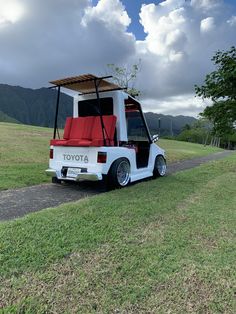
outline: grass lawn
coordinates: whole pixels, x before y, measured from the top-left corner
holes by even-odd
[[[124,189],[114,191],[55,208],[42,211],[11,222],[0,223],[0,309],[0,313],[179,313],[236,313],[236,228],[236,158],[235,154],[223,160],[209,163],[197,168],[159,179],[140,183]]]
[[[45,174],[45,170],[48,166],[49,152],[49,140],[52,135],[52,130],[45,128],[9,123],[0,123],[0,161],[1,159],[0,168],[1,173],[0,186],[0,190],[11,188],[14,188],[38,184],[51,181]]]
[[[208,155],[223,150],[215,147],[207,146],[206,146],[198,144],[185,142],[181,141],[170,140],[160,139],[158,143],[162,148],[166,150],[167,158],[168,163],[174,162],[182,160],[195,158]]]
[[[15,188],[50,182],[50,179],[45,174],[45,170],[48,166],[49,152],[49,141],[53,134],[52,129],[8,123],[0,123],[0,131],[1,135],[0,140],[0,169],[1,173],[0,184],[0,190]],[[197,144],[188,143],[169,140],[161,140],[157,143],[166,150],[168,162],[170,162],[202,156],[218,151],[220,149],[209,147],[205,147],[201,145]]]

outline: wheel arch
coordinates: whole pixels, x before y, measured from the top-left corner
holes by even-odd
[[[115,162],[116,162],[120,159],[126,159],[129,163],[129,164],[131,168],[131,163],[128,157],[126,156],[121,156],[117,158],[112,161],[112,163],[111,163],[107,173],[108,175],[110,171]]]

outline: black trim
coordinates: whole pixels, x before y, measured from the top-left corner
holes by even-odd
[[[152,142],[152,141],[148,126],[143,112],[140,104],[138,103],[139,108],[143,122],[147,132],[148,138],[150,145]]]
[[[99,111],[101,124],[102,128],[103,139],[104,145],[105,146],[106,146],[105,133],[106,131],[102,115],[101,106],[101,104],[99,94],[98,88],[101,81],[101,79],[94,79],[94,82],[95,88],[98,104]]]
[[[125,105],[133,104],[138,107],[137,108],[139,111],[141,115],[142,120],[147,133],[148,138],[150,145],[153,142],[152,139],[147,123],[143,112],[141,106],[141,104],[134,99],[129,96],[127,96],[129,97],[125,99]]]
[[[58,86],[57,100],[56,105],[55,121],[54,122],[54,132],[53,139],[57,138],[56,137],[57,126],[58,114],[59,109],[60,93],[60,86]]]

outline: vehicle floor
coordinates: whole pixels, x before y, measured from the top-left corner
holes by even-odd
[[[59,206],[61,204],[74,201],[77,201],[86,197],[92,196],[106,191],[104,185],[99,182],[84,182],[80,183],[52,184],[45,184],[12,190],[0,191],[0,221],[14,219],[25,215],[31,212],[35,212],[46,208]],[[234,151],[222,151],[203,157],[173,163],[168,165],[167,175],[170,175],[176,172],[196,167],[206,162],[219,159],[227,156]]]

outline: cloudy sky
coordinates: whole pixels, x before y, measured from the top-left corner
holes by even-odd
[[[163,1],[135,0],[0,0],[0,83],[36,88],[47,86],[50,80],[86,73],[91,73],[99,75],[107,74],[107,64],[112,63],[122,66],[137,63],[141,58],[141,69],[136,84],[142,92],[142,99],[145,111],[152,111],[172,115],[182,114],[196,116],[207,104],[194,97],[194,84],[201,84],[206,74],[213,70],[211,58],[216,50],[226,50],[236,43],[236,0],[167,0]]]

